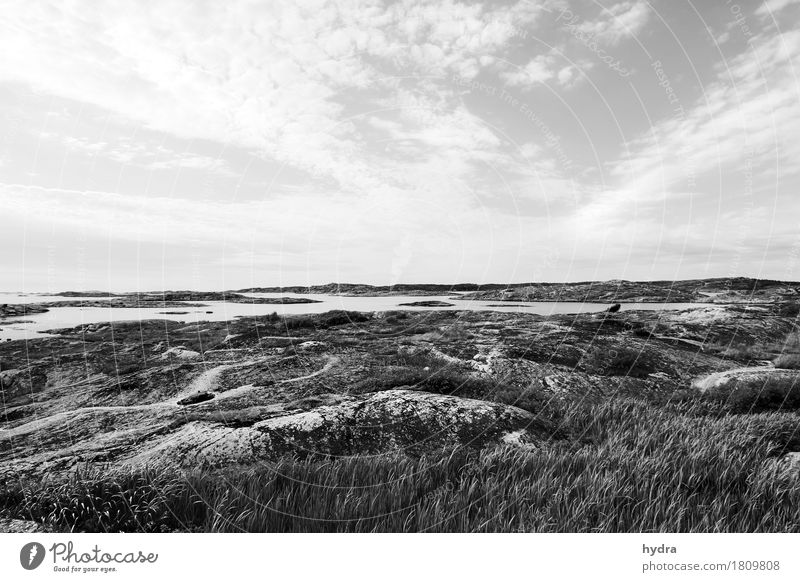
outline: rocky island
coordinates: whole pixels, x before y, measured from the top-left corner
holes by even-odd
[[[627,303],[635,302],[712,303],[770,303],[800,299],[800,285],[792,282],[761,280],[740,277],[697,280],[644,282],[620,280],[568,283],[525,283],[498,288],[480,289],[463,294],[460,299],[472,299],[510,301],[546,301]]]
[[[729,303],[771,302],[800,299],[800,284],[792,282],[733,277],[729,278],[699,279],[676,281],[636,281],[618,280],[560,283],[532,283],[486,284],[464,283],[449,285],[423,284],[399,284],[388,286],[377,286],[364,284],[334,283],[312,286],[269,287],[242,289],[237,293],[280,293],[325,294],[349,296],[438,295],[459,294],[458,299],[470,299],[512,301],[603,302],[611,303],[642,302],[679,302]]]
[[[67,292],[60,295],[74,299],[38,303],[34,305],[46,308],[53,307],[91,307],[114,308],[162,308],[185,307],[205,307],[209,301],[235,303],[264,304],[304,304],[321,302],[313,299],[300,297],[249,297],[238,293],[228,292],[165,291],[167,292],[110,294],[100,299],[94,299],[100,295],[86,293],[83,299],[78,292]]]

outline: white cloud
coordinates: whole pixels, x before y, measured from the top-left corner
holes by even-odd
[[[499,66],[499,75],[506,85],[512,87],[519,87],[525,89],[532,89],[543,83],[552,82],[558,86],[566,88],[574,87],[585,78],[586,72],[593,68],[594,63],[584,59],[574,62],[567,61],[561,56],[557,55],[553,50],[546,54],[538,55],[523,66],[513,68],[511,64],[506,62]]]
[[[794,65],[800,57],[800,31],[792,31],[779,35],[756,37],[745,52],[727,62],[725,68],[719,70],[717,79],[707,85],[705,92],[692,108],[687,108],[684,115],[674,115],[657,123],[647,135],[627,144],[632,157],[615,165],[613,172],[628,183],[635,182],[639,191],[647,192],[678,187],[687,177],[687,172],[730,171],[730,166],[747,161],[758,170],[764,165],[779,170],[781,179],[800,172],[800,149],[796,137],[800,131],[800,109],[796,108],[798,89]],[[779,177],[772,175],[773,182]]]
[[[502,73],[501,76],[509,86],[528,86],[544,82],[551,79],[558,73],[554,66],[554,57],[547,55],[540,55],[531,60],[524,66],[515,70]]]
[[[800,3],[800,0],[766,0],[756,9],[756,14],[763,16],[775,15],[778,12],[789,6]]]
[[[341,99],[359,90],[381,88],[385,78],[409,68],[419,74],[444,75],[455,72],[471,78],[481,69],[481,58],[501,49],[514,38],[516,28],[533,22],[540,10],[525,2],[495,10],[458,2],[399,2],[384,7],[367,0],[342,3],[251,2],[239,1],[211,4],[169,0],[131,4],[123,2],[26,3],[21,1],[6,3],[0,41],[0,79],[22,81],[63,97],[90,102],[123,115],[148,127],[184,137],[210,139],[254,149],[264,156],[333,178],[345,189],[367,190],[380,186],[380,180],[362,160],[364,145],[347,118]]]
[[[112,143],[105,141],[94,141],[83,137],[67,136],[44,131],[38,134],[43,139],[54,140],[63,144],[68,150],[82,152],[93,156],[99,156],[126,165],[134,165],[149,170],[188,169],[201,170],[222,176],[233,177],[238,177],[237,173],[233,171],[227,162],[221,157],[213,157],[187,152],[179,152],[159,144],[141,141],[134,141],[129,138],[119,138]]]
[[[577,28],[582,32],[595,38],[603,40],[615,45],[625,38],[636,36],[643,28],[649,19],[650,11],[649,5],[644,0],[636,0],[617,3],[608,8],[604,8],[600,18],[594,21],[581,23]]]

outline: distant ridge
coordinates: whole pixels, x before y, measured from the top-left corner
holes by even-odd
[[[523,296],[535,300],[612,300],[616,298],[630,301],[649,297],[655,300],[686,301],[697,301],[714,294],[734,294],[738,296],[766,294],[777,295],[795,295],[800,293],[800,282],[785,281],[744,277],[719,277],[704,279],[639,281],[621,280],[566,282],[550,282],[494,283],[480,284],[467,282],[451,284],[407,283],[388,285],[374,285],[362,283],[331,283],[307,286],[300,285],[251,287],[224,291],[204,291],[172,290],[143,292],[69,291],[48,294],[69,297],[117,297],[158,295],[160,299],[189,300],[220,300],[239,299],[236,294],[247,293],[280,293],[362,295],[446,295],[452,293],[464,293],[469,298],[506,299]]]

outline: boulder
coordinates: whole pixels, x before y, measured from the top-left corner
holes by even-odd
[[[334,406],[323,406],[306,412],[270,419],[255,424],[252,428],[266,437],[275,451],[343,455],[386,452],[392,450],[421,451],[449,446],[469,446],[477,448],[501,441],[504,436],[517,431],[525,431],[528,440],[535,440],[535,421],[531,414],[516,407],[459,397],[406,390],[387,390],[373,395],[365,400],[345,403]]]
[[[561,372],[555,372],[542,378],[542,384],[546,390],[554,395],[566,396],[571,395],[584,396],[591,393],[595,390],[595,386],[586,375],[573,371],[565,371]]]
[[[165,351],[160,357],[160,359],[165,360],[172,358],[180,360],[192,360],[200,358],[201,354],[195,351],[189,349],[183,346],[175,346]]]
[[[300,343],[295,346],[295,351],[300,352],[324,352],[327,347],[325,343],[317,341],[306,341],[301,343]]]
[[[199,392],[186,397],[177,401],[177,405],[184,406],[205,402],[211,400],[215,398],[215,394],[212,392]]]

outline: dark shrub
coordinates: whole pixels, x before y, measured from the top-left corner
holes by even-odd
[[[779,316],[785,317],[796,318],[800,313],[800,303],[792,301],[783,303],[778,307],[777,312]]]
[[[323,329],[346,324],[355,324],[364,322],[369,320],[371,315],[366,313],[340,310],[335,310],[320,314],[283,317],[281,322],[276,325],[287,330],[309,328]]]
[[[774,363],[777,368],[792,369],[800,369],[800,354],[786,354],[782,355],[775,359]]]
[[[115,357],[112,356],[104,360],[98,361],[96,365],[97,370],[109,376],[120,376],[136,372],[147,368],[146,362],[139,358],[132,358],[118,355]]]
[[[633,348],[615,345],[609,346],[596,346],[584,356],[582,363],[589,372],[594,374],[619,376],[644,377],[655,371],[653,364],[646,352]]]
[[[770,410],[788,410],[800,408],[800,375],[783,374],[769,377],[741,378],[732,379],[708,390],[705,394],[707,398],[721,402],[725,408],[737,413],[746,412],[756,412]]]
[[[471,398],[491,399],[498,389],[498,384],[493,380],[486,378],[477,378],[459,370],[443,368],[433,369],[391,366],[374,371],[369,377],[357,383],[354,387],[354,391],[360,393],[381,391],[404,387],[410,389],[441,394],[454,395]]]
[[[359,393],[380,391],[402,387],[440,394],[457,395],[465,397],[492,399],[500,384],[491,379],[472,376],[468,368],[456,362],[450,361],[435,354],[421,350],[412,352],[402,351],[386,357],[385,366],[373,370],[368,377],[355,385],[354,390]]]
[[[320,315],[319,318],[321,327],[331,327],[346,324],[353,324],[369,321],[372,315],[360,312],[339,310],[335,310]]]
[[[194,394],[182,399],[177,402],[178,405],[184,406],[201,403],[215,398],[215,394],[211,392],[203,392]]]

